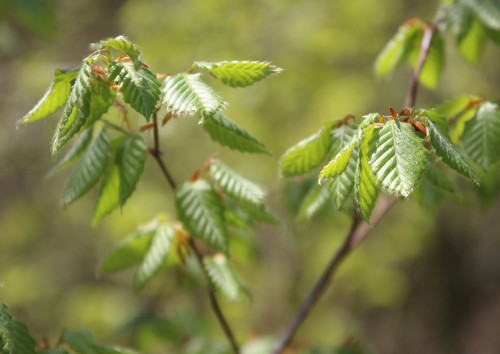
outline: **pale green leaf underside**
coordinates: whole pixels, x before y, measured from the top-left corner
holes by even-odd
[[[40,100],[22,119],[18,121],[18,125],[30,123],[45,118],[55,112],[65,104],[70,95],[71,83],[76,77],[78,73],[78,70],[65,71],[59,70],[55,70],[55,78],[44,95]]]
[[[220,96],[209,86],[202,80],[201,74],[191,74],[181,73],[176,75],[167,77],[164,83],[163,91],[164,97],[163,102],[172,112],[189,114],[200,113],[205,113],[209,115],[213,114],[223,108],[224,102]]]
[[[332,199],[335,205],[339,209],[341,209],[351,195],[354,187],[356,169],[359,150],[358,148],[354,148],[352,155],[349,161],[345,170],[336,177],[332,179],[329,179],[328,188]]]
[[[241,285],[232,268],[224,255],[219,253],[211,257],[206,255],[203,259],[203,263],[211,284],[217,291],[226,296],[233,301],[237,301],[239,296]]]
[[[301,222],[310,220],[313,216],[317,214],[320,209],[326,204],[330,197],[327,184],[319,185],[314,183],[302,201],[298,213],[298,217]]]
[[[110,47],[123,52],[131,59],[133,63],[136,70],[140,68],[142,64],[142,56],[140,51],[137,45],[131,42],[127,37],[123,36],[119,36],[114,38],[109,38],[93,45],[95,47],[99,48],[106,47]]]
[[[497,0],[462,0],[462,2],[471,8],[471,9],[482,23],[487,26],[494,29],[500,29],[500,2]]]
[[[210,173],[214,182],[224,193],[233,198],[236,202],[253,205],[262,208],[265,195],[264,191],[260,186],[241,175],[237,172],[231,169],[220,161],[216,160],[210,165]]]
[[[229,119],[220,113],[216,113],[212,115],[205,116],[203,120],[203,127],[208,133],[211,139],[219,143],[223,146],[227,146],[231,149],[244,152],[257,153],[263,153],[272,156],[271,152],[265,145]]]
[[[223,211],[223,206],[218,195],[211,185],[206,180],[196,180],[198,181],[184,183],[178,190],[176,194],[176,207],[179,218],[191,235],[203,241],[211,247],[224,253],[228,253],[228,235],[224,224]]]
[[[320,164],[327,154],[330,142],[330,132],[334,123],[330,121],[326,121],[321,129],[313,135],[301,141],[297,144],[286,151],[280,161],[281,170],[281,174],[286,177],[297,176],[309,172]]]
[[[123,92],[123,100],[127,103],[135,110],[142,115],[148,120],[152,114],[160,98],[161,92],[160,85],[155,76],[151,71],[144,67],[136,69],[132,63],[124,62],[111,62],[108,67],[109,73],[109,80],[119,85]]]
[[[114,163],[108,169],[99,192],[99,194],[95,210],[93,220],[93,226],[95,226],[107,215],[120,206],[120,201],[119,197],[120,193],[120,170],[118,165]]]
[[[498,105],[489,102],[485,102],[477,111],[473,118],[466,122],[463,137],[463,145],[465,150],[474,162],[486,170],[493,164],[500,159],[500,114]]]
[[[52,176],[52,175],[65,169],[68,167],[78,159],[87,147],[92,138],[93,130],[94,128],[90,127],[83,132],[82,132],[80,136],[76,142],[63,158],[48,172],[47,177]]]
[[[352,124],[344,125],[330,132],[330,137],[329,158],[332,159],[341,151],[343,147],[353,139],[355,133],[356,133],[357,129],[356,125]]]
[[[417,136],[412,126],[405,123],[393,120],[389,120],[382,128],[375,132],[377,138],[371,139],[370,144],[371,158],[369,163],[381,186],[391,193],[408,197],[411,193],[419,181],[428,158],[427,150],[423,147],[423,140]]]
[[[195,62],[195,65],[202,69],[206,70],[213,76],[220,80],[225,84],[234,87],[243,87],[251,85],[265,78],[270,75],[279,73],[283,70],[267,62],[249,61],[223,61],[221,62]]]
[[[355,144],[347,144],[327,165],[323,167],[322,171],[320,172],[319,179],[320,182],[327,178],[334,178],[338,176],[344,172],[348,166],[352,156]]]
[[[141,135],[137,134],[128,138],[124,143],[118,159],[118,164],[120,168],[120,188],[119,195],[120,205],[123,206],[126,201],[134,191],[139,180],[143,172],[146,158],[146,153],[147,147]]]
[[[149,247],[143,259],[137,268],[134,274],[133,283],[134,288],[136,291],[142,289],[161,269],[165,261],[169,251],[174,241],[175,230],[172,224],[166,223],[161,223],[155,231]]]
[[[429,141],[438,156],[441,157],[444,162],[459,173],[471,179],[476,183],[480,183],[477,176],[472,168],[458,152],[453,145],[440,131],[432,121],[428,120],[427,125]]]
[[[99,268],[99,274],[104,274],[125,269],[137,263],[143,259],[151,243],[151,241],[155,233],[155,230],[146,230],[142,231],[139,231],[129,236],[114,247],[105,257],[102,261]]]
[[[106,130],[103,129],[90,144],[77,167],[71,176],[64,192],[63,199],[63,205],[68,206],[74,201],[82,196],[96,184],[105,171],[108,160],[108,156],[109,148]]]

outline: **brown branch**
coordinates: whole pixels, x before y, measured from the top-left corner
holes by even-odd
[[[207,290],[210,301],[211,308],[216,316],[232,349],[236,354],[240,353],[239,348],[231,329],[227,321],[215,296],[215,294],[209,282],[209,278],[206,270],[203,264],[203,258],[195,243],[193,238],[189,235],[188,239],[189,245],[192,251],[195,255],[207,283]],[[157,115],[158,111],[154,110],[152,117],[153,121],[154,143],[154,147],[150,151],[151,154],[155,159],[173,191],[177,190],[177,186],[161,157],[161,152],[159,146],[159,132]]]

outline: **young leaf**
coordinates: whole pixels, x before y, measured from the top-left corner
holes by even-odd
[[[281,223],[280,219],[270,211],[265,208],[265,206],[258,207],[247,204],[242,204],[241,207],[244,211],[250,215],[253,219],[271,224],[278,225],[282,224]]]
[[[8,311],[7,307],[4,303],[0,303],[0,344],[4,344],[0,349],[1,353],[26,354],[36,354],[35,348],[36,342],[31,336],[27,327],[24,323],[11,316]]]
[[[52,175],[65,169],[73,163],[80,157],[83,152],[87,147],[92,139],[93,127],[89,127],[81,134],[79,138],[73,146],[63,158],[48,172],[47,177],[52,176]]]
[[[91,95],[90,112],[89,117],[86,122],[85,126],[88,127],[92,125],[104,115],[108,110],[111,105],[113,105],[116,94],[107,84],[105,81],[97,77],[91,87]]]
[[[370,125],[365,131],[365,135],[360,144],[360,148],[356,172],[354,180],[355,180],[355,196],[356,204],[360,214],[367,223],[369,223],[370,217],[375,205],[379,190],[379,184],[375,175],[369,163],[371,153],[370,148],[373,144],[371,141],[374,137],[375,127]]]
[[[430,120],[427,120],[427,125],[429,141],[438,156],[441,157],[444,162],[459,173],[473,180],[477,185],[479,182],[478,178],[474,171],[471,167],[458,152],[450,141],[442,134],[434,123]]]
[[[456,191],[454,184],[448,179],[440,169],[433,164],[427,164],[425,168],[425,175],[429,180],[433,184],[438,187],[446,191],[451,193],[455,193]]]
[[[79,70],[74,83],[71,89],[70,94],[65,106],[62,118],[60,120],[52,141],[52,155],[55,156],[62,146],[84,126],[90,113],[91,88],[92,80],[91,66],[89,61],[84,60]]]
[[[433,35],[427,57],[422,67],[419,77],[419,81],[426,86],[432,89],[436,86],[444,68],[445,58],[444,41],[440,32],[436,31]],[[419,60],[421,48],[421,43],[423,39],[423,33],[420,33],[417,37],[415,44],[410,54],[410,60],[413,68],[416,68]]]
[[[108,156],[109,148],[107,134],[105,129],[103,129],[90,144],[82,159],[70,178],[63,195],[63,204],[65,207],[69,205],[74,201],[82,196],[96,184],[105,171],[108,160]]]
[[[241,175],[224,164],[220,160],[215,160],[210,167],[211,176],[215,184],[220,187],[223,192],[234,199],[236,202],[253,205],[258,207],[262,207],[265,194],[264,190],[260,186]]]
[[[488,27],[495,29],[500,29],[500,2],[497,0],[462,0],[464,4],[470,7],[471,9],[476,15],[481,22]]]
[[[473,118],[466,122],[464,132],[463,139],[464,149],[474,162],[481,166],[486,171],[490,166],[500,159],[500,114],[498,105],[486,101],[477,111]]]
[[[279,73],[283,70],[267,62],[247,61],[223,61],[221,62],[195,62],[195,65],[200,68],[208,71],[211,75],[220,80],[225,84],[234,87],[243,87],[251,85],[265,78],[270,75]]]
[[[350,197],[354,187],[356,169],[359,150],[358,148],[354,148],[352,155],[347,166],[345,170],[332,180],[329,181],[329,189],[330,195],[334,202],[335,206],[340,210],[347,200]]]
[[[78,73],[78,70],[65,71],[61,70],[55,70],[55,78],[44,95],[40,100],[23,118],[18,121],[18,125],[30,123],[45,118],[55,112],[65,104],[70,95],[71,83],[76,77]]]
[[[286,177],[300,175],[310,171],[321,163],[327,154],[330,140],[330,132],[333,128],[334,122],[330,121],[326,121],[321,129],[313,135],[301,141],[297,144],[286,151],[281,159],[280,163],[282,175]]]
[[[423,145],[423,140],[417,136],[412,126],[402,122],[394,120],[389,120],[383,127],[375,131],[375,137],[370,140],[370,149],[373,153],[369,162],[373,172],[377,177],[377,179],[389,192],[408,197],[416,186],[424,170],[428,157],[427,151]]]
[[[142,173],[143,173],[145,164],[147,147],[141,135],[137,134],[136,135],[129,137],[124,143],[118,157],[118,163],[120,170],[120,190],[119,194],[120,204],[122,207],[126,201],[134,191]]]
[[[146,68],[142,66],[137,70],[132,63],[126,62],[111,62],[108,67],[109,73],[109,80],[116,83],[123,92],[123,100],[127,103],[135,110],[149,120],[161,95],[160,84],[157,80],[155,74]]]
[[[226,229],[224,225],[223,210],[223,206],[219,197],[211,184],[204,180],[196,180],[198,181],[185,183],[177,190],[175,203],[179,218],[191,235],[202,240],[211,247],[227,254],[228,250],[228,237]]]
[[[131,354],[131,351],[105,346],[96,344],[91,333],[86,330],[65,330],[63,333],[62,340],[74,351],[79,354]]]
[[[219,112],[212,115],[205,115],[203,121],[203,128],[207,131],[211,138],[213,140],[219,143],[223,146],[227,146],[231,149],[244,152],[257,153],[263,153],[272,156],[271,151],[261,142]]]
[[[140,69],[142,65],[142,56],[138,46],[128,40],[128,38],[124,36],[120,36],[113,38],[109,38],[93,45],[94,48],[99,49],[105,47],[110,47],[123,52],[131,59],[133,63],[136,70]]]
[[[330,160],[334,158],[342,149],[345,145],[351,141],[358,128],[353,124],[348,125],[343,125],[336,129],[331,131],[330,136],[330,141],[329,154]]]
[[[143,288],[161,269],[164,263],[168,253],[173,243],[175,234],[175,230],[172,224],[163,222],[159,225],[155,231],[150,245],[142,261],[139,265],[134,274],[133,283],[134,289],[137,291]]]
[[[154,229],[141,230],[129,236],[114,247],[105,257],[100,264],[98,272],[100,275],[121,270],[129,267],[142,260],[148,250],[156,230],[156,228]]]
[[[416,18],[414,18],[409,20],[398,29],[398,31],[392,39],[388,42],[375,61],[375,71],[377,76],[383,76],[394,71],[398,66],[402,64],[409,55],[412,47],[412,44],[422,27],[422,21]]]
[[[327,165],[323,167],[322,171],[320,172],[319,179],[320,182],[327,178],[334,178],[338,176],[344,172],[348,166],[356,144],[347,143],[344,147]]]
[[[483,51],[486,40],[486,32],[483,26],[477,21],[473,20],[470,25],[468,31],[462,36],[458,38],[457,44],[459,51],[464,58],[469,62],[473,64],[477,63]]]
[[[301,222],[309,220],[326,204],[330,196],[327,184],[321,185],[314,183],[302,201],[298,213],[298,217]]]
[[[252,221],[249,215],[248,215],[234,205],[229,206],[225,204],[224,213],[224,220],[226,224],[240,229],[247,230],[252,230]]]
[[[210,282],[215,289],[233,301],[237,301],[239,296],[241,285],[226,257],[222,253],[217,253],[212,257],[206,255],[203,259],[203,263],[208,275]]]
[[[167,77],[165,81],[163,90],[164,98],[163,103],[172,111],[176,113],[184,113],[188,114],[201,113],[205,113],[209,115],[213,114],[223,108],[224,102],[220,96],[209,86],[202,80],[201,74],[191,74],[181,73],[176,75]]]
[[[120,170],[119,166],[114,162],[108,169],[99,192],[99,194],[95,210],[92,224],[95,226],[107,215],[109,214],[115,209],[120,206]]]

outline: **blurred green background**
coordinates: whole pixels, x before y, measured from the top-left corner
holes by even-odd
[[[212,143],[194,119],[177,119],[161,132],[165,158],[177,182],[184,181],[212,153],[268,188],[270,206],[285,222],[283,227],[259,226],[254,235],[236,239],[231,246],[234,265],[253,296],[234,304],[220,298],[240,343],[255,338],[280,335],[349,227],[349,217],[330,208],[307,225],[296,222],[292,202],[300,193],[301,180],[280,181],[278,170],[279,156],[290,146],[319,129],[323,119],[388,111],[388,105],[401,110],[411,73],[407,65],[385,80],[375,79],[372,68],[377,54],[405,20],[413,15],[432,20],[439,1],[355,0],[276,0],[270,1],[174,0],[4,0],[0,2],[0,237],[0,301],[7,303],[14,314],[27,322],[37,340],[44,337],[54,344],[63,328],[87,328],[103,343],[116,343],[137,348],[145,353],[212,353],[227,344],[209,307],[202,283],[182,269],[166,272],[139,294],[132,293],[130,272],[98,278],[94,274],[99,261],[114,244],[160,212],[173,212],[171,192],[153,162],[147,161],[146,172],[138,188],[121,213],[116,211],[96,228],[90,227],[97,193],[86,196],[65,211],[59,201],[70,170],[46,180],[45,175],[53,165],[48,146],[59,115],[17,130],[16,122],[36,103],[52,80],[54,70],[74,68],[88,52],[89,43],[122,33],[142,47],[145,60],[155,71],[169,73],[186,70],[194,60],[270,60],[285,72],[246,89],[232,89],[210,80],[229,104],[225,114],[269,146],[276,158],[234,152]],[[500,349],[500,224],[498,199],[488,211],[481,208],[472,193],[466,203],[448,202],[440,208],[422,207],[414,200],[398,204],[345,263],[333,284],[298,333],[296,347],[332,348],[352,337],[377,353],[497,353]],[[444,74],[435,92],[421,87],[417,107],[428,108],[466,92],[495,100],[500,94],[499,48],[489,43],[478,66],[470,66],[457,54],[450,37]]]

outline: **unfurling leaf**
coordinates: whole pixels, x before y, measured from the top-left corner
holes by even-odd
[[[330,121],[326,121],[321,129],[313,135],[301,141],[297,144],[286,151],[280,161],[281,171],[282,175],[286,177],[300,175],[310,171],[321,163],[327,154],[330,141],[330,133],[335,122]]]
[[[490,166],[500,159],[500,114],[498,104],[487,102],[480,106],[473,118],[466,122],[463,137],[464,149],[474,162],[483,168],[486,172]]]
[[[351,157],[345,170],[333,179],[329,179],[328,188],[332,199],[335,205],[338,209],[342,209],[349,197],[351,197],[354,186],[355,180],[355,175],[358,157],[359,150],[356,146],[352,153],[353,156]]]
[[[225,84],[234,87],[243,87],[251,85],[265,78],[270,75],[279,73],[283,70],[267,62],[249,61],[223,61],[221,62],[195,62],[195,65],[200,68],[206,70],[213,76],[220,80]]]
[[[44,95],[40,100],[23,118],[18,121],[18,125],[30,123],[45,118],[55,112],[65,104],[70,95],[71,87],[71,83],[76,77],[78,73],[77,69],[69,71],[57,70],[55,72],[55,78]]]
[[[334,178],[338,176],[344,172],[348,166],[356,144],[347,144],[327,165],[323,167],[322,171],[320,172],[319,179],[321,181],[327,178]]]
[[[137,291],[143,288],[161,269],[165,262],[168,253],[173,243],[175,234],[175,229],[172,224],[163,222],[159,224],[154,233],[150,245],[141,262],[134,273],[133,285],[135,290]]]
[[[92,44],[92,47],[98,50],[104,47],[110,47],[125,53],[130,59],[133,63],[136,70],[139,70],[142,65],[142,56],[140,51],[137,45],[131,42],[127,37],[123,36],[119,36],[114,38],[109,38],[100,42]]]
[[[222,146],[226,146],[232,149],[244,152],[257,153],[263,153],[272,156],[271,151],[261,142],[219,112],[212,115],[205,115],[203,119],[203,128],[207,131],[213,141],[219,142]]]
[[[47,177],[51,176],[56,173],[62,171],[76,161],[87,147],[92,138],[93,131],[93,127],[90,127],[84,131],[74,145],[62,159],[48,172]]]
[[[428,158],[428,154],[423,144],[422,138],[418,137],[411,125],[395,120],[389,120],[383,127],[374,131],[375,137],[370,140],[370,150],[372,153],[369,163],[380,184],[389,192],[408,197],[411,193],[419,181]]]
[[[107,134],[105,129],[103,129],[90,144],[77,167],[71,176],[64,192],[63,199],[63,205],[68,206],[74,201],[82,196],[93,187],[104,173],[107,165],[109,148]]]
[[[149,120],[160,98],[161,93],[160,88],[160,84],[157,80],[155,74],[146,68],[142,66],[137,70],[132,63],[124,62],[111,62],[108,67],[109,73],[109,80],[116,83],[123,92],[123,100],[127,103],[135,110]]]
[[[233,301],[237,301],[241,290],[241,284],[235,274],[226,257],[222,253],[218,253],[211,257],[206,255],[203,259],[203,263],[211,284],[216,290],[226,296]]]
[[[201,74],[191,74],[181,73],[176,75],[167,77],[164,83],[163,93],[164,95],[163,103],[172,111],[176,113],[183,113],[187,114],[204,113],[210,115],[220,110],[223,106],[224,102],[220,96],[209,86],[202,80]]]
[[[93,83],[91,89],[91,97],[90,112],[89,117],[86,122],[85,126],[88,127],[92,125],[98,120],[108,111],[109,107],[113,105],[116,94],[113,90],[112,91],[105,81],[99,78],[96,78]]]
[[[120,190],[119,195],[120,205],[123,206],[126,201],[134,191],[142,173],[143,173],[145,164],[147,147],[141,135],[137,134],[129,137],[124,143],[117,157],[117,159],[120,171]]]
[[[196,180],[198,181],[184,183],[177,191],[175,200],[178,216],[187,230],[189,231],[191,235],[203,241],[211,247],[227,254],[228,250],[228,237],[224,222],[224,218],[223,214],[224,208],[222,202],[211,184],[204,180]]]

